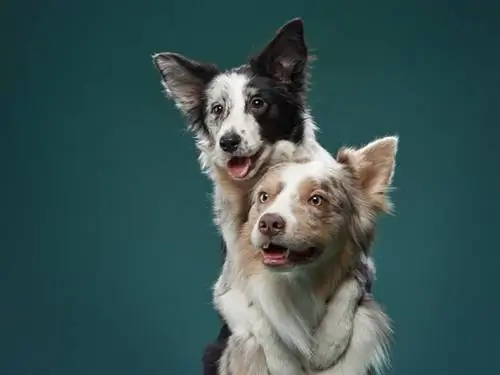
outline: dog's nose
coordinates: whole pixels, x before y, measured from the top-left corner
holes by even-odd
[[[261,218],[258,225],[260,231],[263,235],[270,236],[275,236],[279,234],[284,232],[285,228],[285,221],[280,215],[273,213],[265,213]]]
[[[241,137],[237,133],[231,132],[233,133],[228,133],[222,136],[220,139],[219,143],[222,150],[226,152],[233,152],[237,149],[241,142]]]

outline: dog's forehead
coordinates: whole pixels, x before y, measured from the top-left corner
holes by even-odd
[[[322,161],[311,161],[304,163],[295,163],[285,166],[281,171],[279,178],[282,185],[290,191],[297,191],[302,185],[311,183],[312,182],[316,182],[321,183],[329,180],[340,172],[340,167],[334,162],[327,163]]]
[[[244,99],[249,89],[248,86],[250,79],[246,74],[237,72],[226,72],[228,73],[223,73],[215,77],[206,89],[206,95],[209,100],[216,100],[220,99],[233,100]]]
[[[275,168],[270,170],[264,178],[261,184],[266,188],[269,188],[282,196],[287,195],[290,199],[310,188],[317,188],[337,177],[340,179],[342,175],[340,164],[333,160],[329,162],[319,161],[313,161],[302,163],[287,163],[280,165]]]

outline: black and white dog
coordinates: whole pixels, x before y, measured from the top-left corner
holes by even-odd
[[[331,161],[333,157],[316,142],[315,131],[316,127],[307,107],[306,98],[308,79],[307,69],[309,57],[304,35],[302,19],[294,19],[283,26],[267,46],[246,64],[228,71],[221,71],[213,65],[194,61],[176,53],[160,53],[153,56],[154,63],[162,76],[162,80],[167,96],[173,99],[176,105],[188,119],[189,129],[193,132],[199,152],[199,158],[202,169],[214,181],[214,201],[215,221],[222,234],[226,248],[232,249],[238,245],[238,228],[247,220],[250,203],[248,198],[257,182],[270,167],[284,161],[317,160]],[[213,373],[231,330],[223,327],[217,345],[211,345],[205,355],[205,373],[209,374],[208,367],[212,366]],[[352,331],[353,310],[336,319],[345,319],[345,324],[331,324],[335,329],[331,337],[338,337],[338,348],[347,348]],[[339,306],[356,306],[351,301],[360,299],[365,285],[362,277],[357,288],[350,287],[349,293],[338,293],[344,300],[331,302]],[[215,287],[214,293],[219,295],[231,286],[231,258],[226,256],[223,271]],[[366,251],[371,241],[371,232],[358,239],[359,245]],[[327,368],[343,351],[324,359],[326,363],[318,363],[318,368]],[[367,262],[371,273],[372,264],[368,257]]]

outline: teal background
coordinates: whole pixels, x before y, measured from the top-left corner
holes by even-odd
[[[304,17],[308,43],[319,59],[314,65],[310,105],[321,128],[320,141],[333,152],[342,144],[361,144],[381,135],[397,133],[401,138],[394,193],[397,215],[383,219],[374,251],[378,267],[375,294],[393,319],[396,333],[391,374],[420,375],[500,374],[499,272],[500,110],[500,6],[494,1],[280,1],[267,2],[205,1],[113,1],[5,0],[0,7],[1,43],[1,142],[2,172],[0,260],[0,375],[112,375],[201,374],[202,349],[218,332],[219,322],[210,302],[210,288],[221,266],[218,236],[211,222],[210,184],[199,172],[194,145],[176,108],[164,98],[150,55],[155,52],[174,51],[227,68],[240,63],[272,37],[279,26],[292,17]]]

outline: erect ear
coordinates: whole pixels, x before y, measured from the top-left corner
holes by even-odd
[[[162,75],[162,83],[165,89],[167,96],[173,99],[183,114],[189,117],[197,117],[200,107],[203,90],[210,81],[218,73],[218,69],[214,65],[197,62],[189,59],[177,53],[158,53],[153,56],[153,61],[156,67]]]
[[[275,78],[283,82],[297,85],[297,89],[302,89],[305,82],[308,51],[304,38],[304,32],[303,21],[297,18],[288,22],[278,30],[276,35],[260,53],[252,58],[250,62],[251,66],[261,74]]]
[[[398,144],[398,137],[393,136],[378,139],[359,149],[348,148],[344,148],[340,150],[337,156],[337,161],[342,164],[346,165],[353,173],[357,180],[359,186],[369,198],[375,209],[382,211],[390,211],[391,205],[387,195],[391,185],[395,167],[395,160]]]

